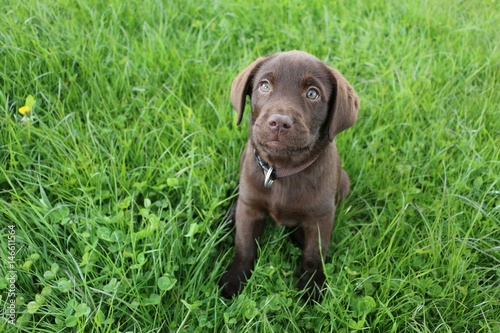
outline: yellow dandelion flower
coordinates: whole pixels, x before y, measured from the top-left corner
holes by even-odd
[[[21,106],[23,107],[19,108],[19,111],[23,116],[26,115],[26,114],[31,112],[31,108],[27,106]]]
[[[31,113],[34,106],[36,102],[33,96],[29,94],[25,101],[25,105],[19,108],[19,111],[23,116],[29,113]]]

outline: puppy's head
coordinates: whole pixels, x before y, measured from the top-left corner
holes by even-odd
[[[250,96],[252,112],[249,134],[253,145],[269,162],[289,165],[302,163],[333,139],[337,133],[353,125],[356,120],[359,107],[358,97],[346,79],[336,70],[329,67],[312,55],[299,51],[291,51],[271,55],[257,60],[238,75],[233,82],[231,92],[231,101],[238,114],[238,124],[241,122],[245,106],[246,96]]]

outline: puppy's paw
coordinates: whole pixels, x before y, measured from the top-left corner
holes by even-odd
[[[237,274],[229,270],[222,276],[219,282],[219,286],[222,288],[221,293],[222,296],[228,299],[232,298],[241,292],[243,288],[245,281],[244,275]]]
[[[304,290],[304,294],[302,295],[302,299],[310,301],[311,300],[320,301],[322,296],[321,291],[325,282],[326,278],[323,272],[318,270],[314,272],[308,272],[304,273],[300,279],[298,284],[298,288]]]

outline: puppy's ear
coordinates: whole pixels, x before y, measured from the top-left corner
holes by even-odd
[[[331,96],[335,99],[331,106],[330,115],[330,121],[328,133],[329,138],[332,142],[336,135],[336,134],[352,126],[356,121],[360,104],[359,99],[353,88],[340,72],[333,68],[329,68],[334,86],[335,96]]]
[[[251,95],[253,87],[253,79],[255,74],[260,67],[269,57],[262,57],[259,58],[249,66],[242,71],[234,80],[232,84],[230,97],[232,105],[238,114],[237,125],[241,123],[242,118],[245,107],[246,97],[247,95]]]

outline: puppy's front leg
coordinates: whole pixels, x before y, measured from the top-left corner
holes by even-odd
[[[330,216],[321,219],[316,223],[309,223],[303,226],[303,241],[302,264],[303,274],[299,282],[299,288],[307,290],[304,296],[309,298],[318,299],[320,295],[319,292],[325,281],[325,276],[323,270],[322,262],[326,260],[326,256],[333,227],[333,216],[329,215]]]
[[[227,271],[222,277],[219,284],[222,288],[222,295],[228,299],[238,294],[242,289],[246,281],[251,275],[257,253],[256,239],[262,234],[264,229],[265,217],[265,213],[238,199],[236,210],[236,223],[235,256]]]

